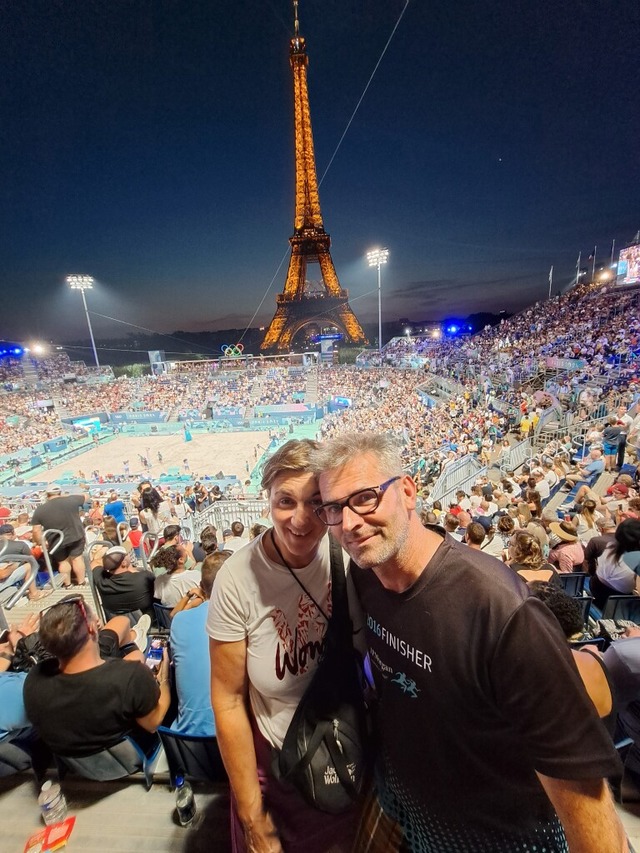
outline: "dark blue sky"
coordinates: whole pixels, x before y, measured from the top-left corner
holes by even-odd
[[[94,275],[97,288],[88,296],[98,337],[121,335],[128,327],[94,316],[100,313],[158,330],[226,328],[248,324],[288,247],[293,211],[292,97],[287,43],[292,33],[291,4],[285,0],[28,0],[0,0],[0,280],[2,291],[0,338],[70,339],[86,331],[79,294],[68,291],[63,278],[73,272]],[[513,310],[547,293],[550,264],[558,285],[570,281],[580,249],[584,260],[595,243],[602,255],[630,240],[640,225],[638,201],[640,120],[638,111],[640,12],[636,0],[612,3],[505,0],[411,1],[369,90],[321,188],[321,204],[338,274],[361,320],[376,318],[375,274],[362,258],[375,243],[390,247],[390,262],[383,272],[384,316],[424,319],[481,310]],[[400,0],[300,0],[301,33],[308,40],[310,97],[319,175],[323,172],[405,3]],[[269,322],[287,270],[284,262],[253,325]]]

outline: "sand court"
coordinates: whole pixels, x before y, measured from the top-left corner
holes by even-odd
[[[181,474],[188,473],[193,477],[213,476],[222,471],[225,476],[235,475],[242,481],[246,480],[269,443],[268,433],[259,431],[194,434],[191,442],[185,442],[182,432],[175,435],[119,436],[38,474],[38,480],[49,482],[59,479],[71,470],[76,477],[80,471],[89,479],[95,469],[103,476],[112,475],[123,475],[125,471],[124,462],[128,459],[130,476],[132,480],[142,475],[157,479],[171,468],[178,468]],[[151,464],[151,468],[144,468],[139,457],[146,456]],[[189,472],[185,471],[184,459],[188,460]],[[162,463],[158,458],[158,452],[162,458]]]

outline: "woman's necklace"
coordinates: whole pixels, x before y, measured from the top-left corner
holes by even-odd
[[[329,623],[329,618],[312,595],[309,592],[296,574],[286,561],[275,539],[273,528],[269,529],[271,542],[282,564],[290,573],[295,580],[325,619]]]

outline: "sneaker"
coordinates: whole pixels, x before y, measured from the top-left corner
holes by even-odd
[[[132,629],[135,635],[134,641],[140,651],[145,652],[147,647],[147,635],[150,629],[151,623],[151,619],[148,614],[143,615]]]

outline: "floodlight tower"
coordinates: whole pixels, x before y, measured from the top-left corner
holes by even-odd
[[[381,266],[387,263],[389,252],[388,248],[377,248],[367,252],[367,259],[370,267],[377,267],[378,310],[378,329],[379,333],[378,342],[378,348],[380,355],[382,350],[382,330],[381,307]]]
[[[70,275],[65,279],[71,288],[80,290],[84,307],[92,346],[95,359],[96,367],[100,367],[96,346],[94,338],[89,314],[85,295],[85,291],[93,288],[94,279],[90,276],[82,275]]]

